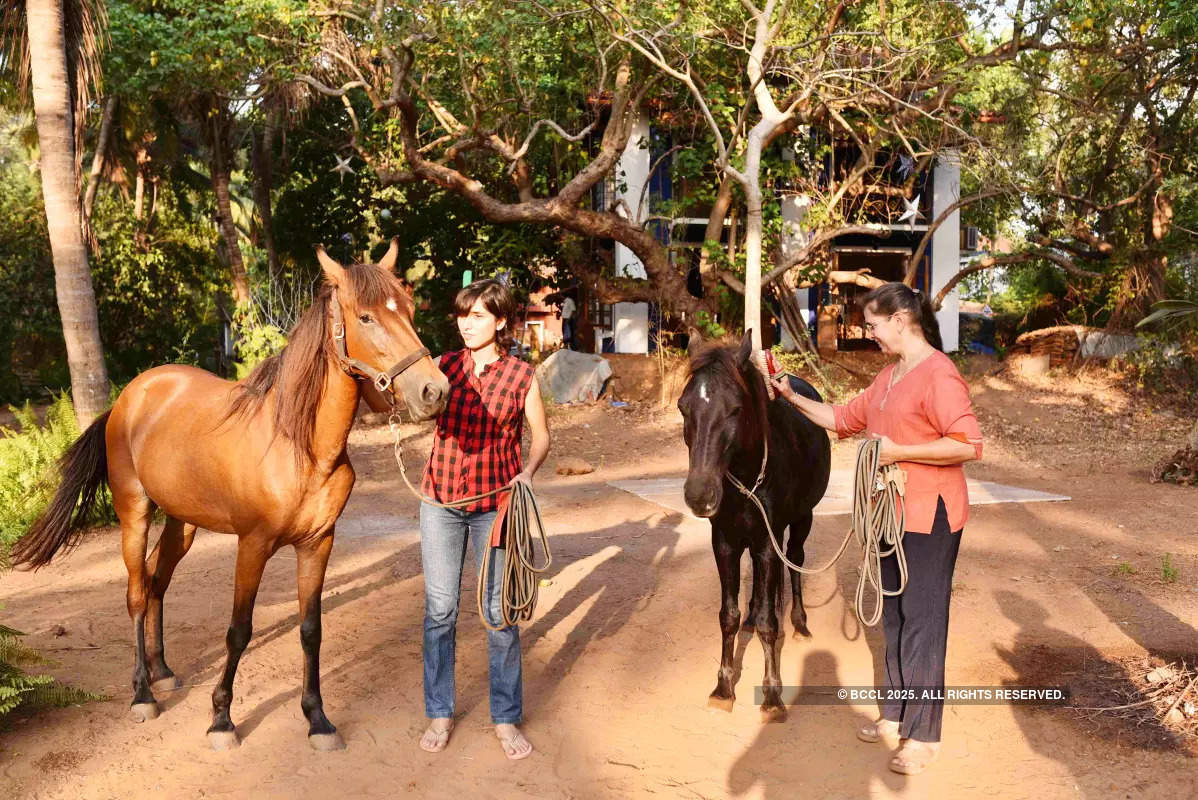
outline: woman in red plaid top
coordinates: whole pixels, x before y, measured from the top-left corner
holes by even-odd
[[[451,503],[521,481],[529,484],[548,454],[550,442],[543,403],[532,366],[509,355],[509,324],[517,307],[508,289],[497,280],[480,280],[461,290],[455,299],[455,313],[465,349],[443,354],[437,362],[451,384],[447,405],[439,418],[432,451],[421,488],[426,496],[439,503]],[[462,570],[468,541],[480,566],[500,499],[497,494],[459,508],[443,508],[426,502],[421,504],[420,525],[426,596],[423,643],[425,705],[430,722],[419,743],[424,750],[437,753],[446,747],[454,723],[456,626]],[[530,755],[533,747],[516,726],[522,721],[521,655],[518,626],[488,632],[491,716],[505,754],[512,760]],[[494,552],[486,580],[490,620],[500,620],[499,602],[504,560],[503,550]],[[521,440],[525,418],[530,426],[531,442],[527,466],[522,463]]]

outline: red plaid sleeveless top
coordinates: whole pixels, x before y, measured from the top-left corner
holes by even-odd
[[[475,376],[473,357],[468,349],[443,354],[439,364],[450,385],[447,405],[438,418],[432,451],[426,466],[422,487],[424,494],[439,502],[452,502],[499,488],[510,482],[522,469],[521,440],[523,428],[525,399],[535,375],[531,365],[507,354],[486,366],[480,376]],[[464,507],[464,511],[489,511],[498,507],[499,496],[495,495]]]

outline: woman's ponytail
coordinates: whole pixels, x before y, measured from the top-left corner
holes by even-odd
[[[938,322],[930,300],[925,292],[914,290],[920,309],[920,323],[925,340],[936,349],[943,352],[943,344]]]

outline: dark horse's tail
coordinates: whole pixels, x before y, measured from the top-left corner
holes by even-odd
[[[24,536],[17,541],[12,552],[13,565],[36,568],[47,564],[60,549],[76,545],[85,529],[100,490],[107,482],[107,460],[105,430],[111,412],[107,411],[97,418],[66,452],[59,461],[61,481],[49,505]]]

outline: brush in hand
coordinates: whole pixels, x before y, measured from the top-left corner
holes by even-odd
[[[751,359],[754,366],[761,374],[765,382],[768,397],[771,401],[775,399],[776,392],[771,379],[780,374],[788,374],[777,361],[772,351],[766,350],[754,350]]]

